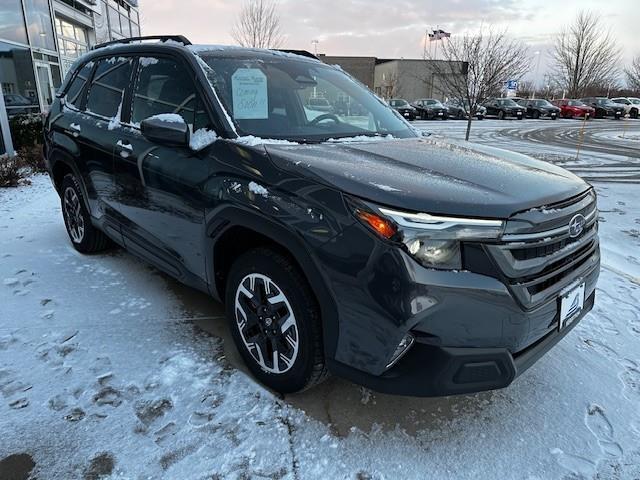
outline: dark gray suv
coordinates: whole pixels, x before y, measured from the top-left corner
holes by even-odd
[[[158,37],[156,44],[133,39],[97,48],[77,61],[69,73],[48,116],[45,129],[45,160],[58,193],[71,243],[82,253],[98,252],[114,242],[181,281],[225,303],[231,332],[248,367],[260,381],[280,392],[299,391],[321,381],[329,371],[380,391],[412,395],[446,395],[505,387],[566,334],[593,306],[599,267],[596,196],[592,187],[564,169],[518,154],[462,142],[446,142],[419,134],[397,113],[347,74],[312,57],[276,51],[191,45],[184,37]],[[331,112],[314,109],[313,97],[350,107]]]

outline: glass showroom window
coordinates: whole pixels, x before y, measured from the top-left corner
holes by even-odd
[[[24,44],[28,44],[28,40],[23,12],[21,4],[21,0],[0,0],[0,39],[4,39],[15,42]]]
[[[26,17],[29,34],[32,46],[46,49],[56,51],[53,29],[48,0],[25,0],[24,5],[26,13]]]
[[[55,22],[57,35],[59,39],[59,45],[61,54],[68,57],[75,58],[85,53],[88,49],[87,31],[83,26],[75,25],[61,18],[57,18]]]
[[[21,114],[35,113],[39,112],[38,94],[31,55],[29,49],[20,47],[2,42],[0,42],[0,84],[8,116],[10,117]]]

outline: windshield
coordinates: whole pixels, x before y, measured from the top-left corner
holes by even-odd
[[[517,106],[516,102],[511,99],[499,99],[498,102],[499,105],[512,107]]]
[[[568,105],[573,106],[585,106],[585,103],[579,100],[570,100],[568,103]]]
[[[304,142],[318,142],[332,139],[359,136],[391,136],[399,138],[413,137],[417,135],[397,113],[382,102],[368,90],[339,69],[317,62],[286,55],[234,56],[218,55],[214,52],[197,52],[212,70],[207,75],[224,107],[233,120],[239,135],[252,135],[263,138],[276,139]]]
[[[640,104],[640,99],[636,98],[629,98],[629,99],[632,103],[637,105]]]
[[[393,107],[403,107],[408,106],[408,102],[404,100],[400,99],[390,100],[390,105]]]
[[[538,106],[548,107],[553,106],[550,102],[544,99],[538,99],[540,100],[535,100],[535,105]]]

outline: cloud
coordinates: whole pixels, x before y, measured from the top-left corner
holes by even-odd
[[[634,16],[621,13],[637,11],[637,0],[609,0],[605,3],[599,0],[440,0],[280,0],[279,8],[283,32],[286,36],[285,47],[295,49],[313,49],[312,40],[319,39],[318,52],[333,55],[368,55],[382,57],[418,58],[422,55],[425,31],[439,26],[455,35],[476,31],[483,25],[491,25],[531,44],[535,49],[546,48],[553,40],[554,35],[581,9],[590,9],[601,13],[605,22],[613,27],[625,54],[626,61],[640,52],[636,34],[637,22],[630,21]],[[196,43],[235,43],[229,32],[243,2],[239,0],[148,0],[141,4],[143,34],[182,33]]]

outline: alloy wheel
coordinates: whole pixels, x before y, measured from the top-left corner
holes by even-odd
[[[84,240],[85,228],[84,219],[82,214],[80,198],[72,187],[65,188],[64,197],[64,213],[69,233],[72,239],[76,243],[80,243]]]
[[[292,368],[298,356],[299,344],[299,336],[297,320],[288,299],[272,279],[265,275],[257,273],[252,273],[244,277],[237,288],[235,296],[235,318],[237,327],[245,347],[255,361],[264,371],[275,374],[283,374]]]

